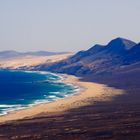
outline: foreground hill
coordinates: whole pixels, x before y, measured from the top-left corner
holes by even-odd
[[[129,68],[129,66],[138,63],[140,63],[140,43],[138,44],[135,43],[135,42],[122,38],[116,38],[108,43],[107,45],[96,45],[89,49],[85,51],[81,51],[77,53],[71,57],[62,61],[50,64],[46,64],[40,65],[36,67],[35,68],[42,70],[48,70],[50,71],[64,73],[77,75],[79,76],[84,75],[99,74],[110,73],[121,70],[122,72],[122,68],[127,67]]]

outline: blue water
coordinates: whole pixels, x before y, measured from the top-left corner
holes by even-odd
[[[18,71],[0,70],[0,116],[1,114],[5,114],[8,112],[16,109],[20,109],[26,107],[30,106],[28,105],[49,101],[47,102],[56,100],[60,98],[63,98],[68,95],[74,93],[74,92],[76,89],[76,87],[57,81],[60,80],[60,77],[51,73],[43,72],[34,72]]]

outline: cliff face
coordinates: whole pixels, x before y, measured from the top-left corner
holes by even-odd
[[[65,60],[55,63],[47,64],[43,64],[36,67],[35,68],[35,69],[44,70],[48,70],[54,72],[64,73],[76,75],[83,75],[96,74],[111,73],[119,70],[120,68],[122,71],[122,67],[126,67],[136,63],[139,63],[140,61],[140,43],[138,44],[137,44],[132,41],[126,39],[120,38],[116,38],[108,43],[108,44],[104,46],[102,45],[96,45],[89,49],[85,51],[81,51],[77,53],[71,57]]]

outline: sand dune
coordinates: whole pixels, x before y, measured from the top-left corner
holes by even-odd
[[[45,63],[49,63],[59,61],[65,59],[73,54],[71,53],[67,53],[65,54],[56,55],[48,56],[30,56],[20,57],[12,58],[7,60],[6,58],[6,60],[2,59],[0,61],[0,67],[3,68],[13,68],[13,69],[26,66],[28,67],[37,65]]]

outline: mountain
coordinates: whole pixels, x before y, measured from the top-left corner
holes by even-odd
[[[0,54],[0,58],[6,58],[17,57],[21,55],[21,53],[11,50],[6,50],[8,51],[1,51]]]
[[[106,45],[100,45],[98,44],[89,49],[85,51],[81,51],[79,52],[67,59],[59,62],[47,64],[44,64],[37,66],[38,69],[43,70],[48,70],[54,72],[65,73],[72,74],[80,76],[83,75],[98,74],[111,73],[123,67],[126,67],[127,65],[131,65],[135,63],[139,63],[140,61],[140,43],[138,44],[135,43],[135,42],[122,38],[116,38],[111,41]]]
[[[1,59],[5,59],[17,57],[26,56],[47,56],[61,54],[68,53],[66,52],[54,52],[42,51],[28,52],[19,52],[11,50],[6,50],[8,51],[1,51],[0,53],[0,57]]]
[[[134,63],[140,61],[140,43],[138,43],[138,44],[133,47],[133,48],[129,50],[124,60],[125,62],[125,63],[129,64]]]
[[[113,52],[111,53],[115,52],[113,53],[119,53],[123,51],[131,49],[132,47],[136,45],[136,43],[132,41],[122,38],[117,38],[115,39],[114,39],[108,43],[107,48],[107,50]]]

